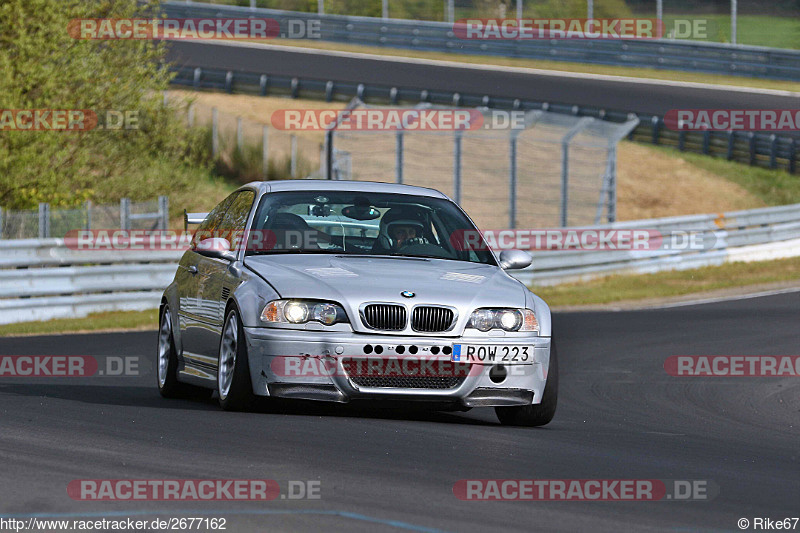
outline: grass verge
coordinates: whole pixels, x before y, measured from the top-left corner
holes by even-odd
[[[94,313],[82,318],[76,318],[56,319],[48,321],[28,322],[0,325],[0,336],[39,335],[66,333],[91,332],[118,330],[156,330],[158,326],[158,309],[141,311],[118,311]]]
[[[659,152],[681,159],[706,172],[725,177],[729,181],[737,184],[769,206],[800,203],[800,179],[796,176],[782,170],[774,170],[762,167],[750,166],[745,164],[700,154],[685,152],[678,152],[673,148],[649,146],[650,149]]]
[[[753,286],[779,282],[800,281],[800,257],[760,262],[741,262],[690,270],[662,272],[643,275],[614,275],[590,281],[551,286],[532,287],[533,290],[553,307],[576,306],[598,304],[609,304],[618,302],[660,298],[667,298],[693,294],[700,296],[711,291],[723,289],[744,289],[748,286]]]

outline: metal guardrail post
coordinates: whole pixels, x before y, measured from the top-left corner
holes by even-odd
[[[241,155],[244,150],[244,142],[243,125],[243,121],[242,117],[237,117],[237,147]]]
[[[120,201],[120,229],[125,230],[130,230],[130,198],[122,198]]]
[[[158,212],[159,216],[158,223],[158,229],[164,231],[168,229],[169,221],[169,207],[168,196],[163,195],[158,197]]]
[[[263,96],[267,96],[268,90],[269,81],[269,77],[266,75],[261,75],[259,79],[259,83],[260,95]]]
[[[516,230],[516,217],[517,183],[517,140],[518,132],[512,128],[509,139],[509,227]]]
[[[727,134],[728,136],[728,141],[726,155],[726,160],[731,160],[733,159],[735,144],[735,136],[732,130],[728,130]]]
[[[396,183],[401,184],[403,183],[403,171],[404,149],[404,139],[402,130],[396,133],[396,148],[395,169]]]
[[[462,134],[460,130],[457,130],[454,135],[454,151],[453,174],[454,200],[457,204],[461,205],[461,168]]]
[[[659,116],[653,116],[651,120],[652,134],[652,144],[657,145],[659,144],[659,138],[661,121]]]
[[[324,0],[317,0],[318,10],[318,14],[320,15],[324,15]]]
[[[232,93],[233,89],[233,81],[234,75],[233,71],[229,71],[226,73],[225,84],[225,92],[228,93]]]
[[[199,89],[200,87],[202,75],[202,68],[198,67],[194,69],[193,76],[193,85],[195,89]]]
[[[769,163],[769,168],[774,170],[777,166],[777,137],[775,134],[771,134],[769,138],[770,142]]]
[[[189,128],[190,128],[194,127],[195,117],[195,107],[194,103],[190,103],[188,107],[187,112],[187,123]]]
[[[40,239],[50,238],[50,207],[48,203],[39,203],[38,213],[38,217],[39,227],[38,234]]]

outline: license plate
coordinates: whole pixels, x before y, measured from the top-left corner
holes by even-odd
[[[454,344],[451,356],[451,360],[455,362],[478,363],[524,363],[533,361],[533,349],[529,346],[505,345],[476,345]]]

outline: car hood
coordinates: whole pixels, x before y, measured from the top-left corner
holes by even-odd
[[[522,284],[509,276],[499,267],[475,263],[436,259],[423,259],[306,254],[302,255],[267,255],[246,257],[245,264],[269,282],[283,298],[308,298],[334,301],[343,305],[351,317],[357,317],[360,304],[367,302],[394,302],[410,306],[420,304],[435,304],[453,306],[459,310],[459,323],[476,307],[514,307],[521,308],[525,306],[525,289]],[[414,298],[405,298],[400,294],[404,291],[414,292]],[[354,324],[355,329],[359,330],[359,324]]]

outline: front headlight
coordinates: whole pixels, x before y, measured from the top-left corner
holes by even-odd
[[[529,309],[497,308],[482,308],[474,311],[471,315],[467,325],[468,328],[474,328],[480,331],[485,332],[495,328],[510,332],[521,331],[539,331],[539,326],[533,311]]]
[[[284,299],[269,302],[262,311],[261,318],[262,322],[275,323],[303,324],[314,320],[328,326],[338,323],[348,323],[347,315],[342,307],[336,303],[310,300],[292,300]]]

